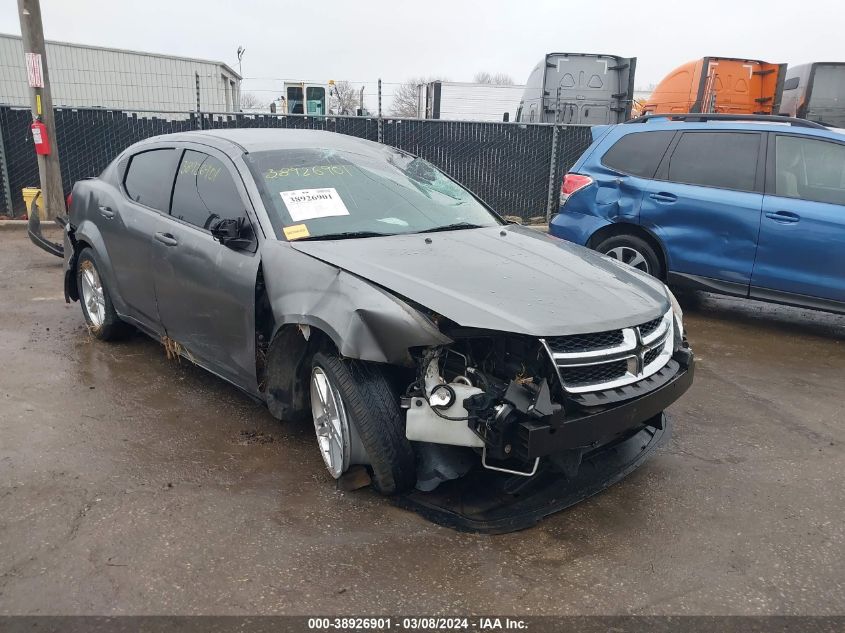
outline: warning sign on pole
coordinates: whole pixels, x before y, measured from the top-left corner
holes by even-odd
[[[41,54],[35,53],[26,53],[26,61],[28,81],[31,88],[43,88],[44,86],[42,63],[42,58]]]

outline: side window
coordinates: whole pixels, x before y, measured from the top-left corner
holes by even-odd
[[[670,159],[668,173],[668,180],[683,183],[716,187],[744,191],[754,191],[761,134],[753,132],[748,133],[736,132],[688,132],[683,134]]]
[[[171,215],[198,227],[207,228],[213,218],[233,219],[244,215],[244,205],[228,170],[222,162],[212,156],[191,150],[186,150],[180,164],[173,192]]]
[[[793,90],[798,88],[800,83],[800,77],[796,76],[788,79],[784,82],[783,86],[783,90],[786,91]]]
[[[837,143],[795,136],[777,135],[775,146],[775,195],[802,199],[819,202],[845,205],[845,145]]]
[[[647,178],[653,177],[675,133],[670,131],[651,131],[630,133],[618,140],[605,154],[602,159],[602,164],[613,169],[624,173]]]
[[[140,153],[132,156],[124,179],[124,185],[127,193],[132,200],[144,205],[167,213],[174,176],[179,153],[177,149],[157,149]]]

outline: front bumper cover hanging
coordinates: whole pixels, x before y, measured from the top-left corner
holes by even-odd
[[[576,475],[570,478],[549,468],[541,469],[531,478],[494,472],[477,467],[464,477],[443,483],[433,492],[414,491],[393,497],[393,502],[400,507],[413,511],[438,524],[463,531],[493,534],[502,534],[529,528],[548,516],[571,506],[615,484],[641,465],[671,436],[671,425],[665,414],[661,413],[648,421],[648,425],[623,440],[599,448],[584,455]]]

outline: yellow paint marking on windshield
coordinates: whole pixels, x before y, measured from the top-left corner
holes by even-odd
[[[336,176],[351,175],[351,172],[346,165],[317,165],[305,167],[290,167],[275,169],[271,168],[264,172],[264,178],[267,180],[291,176],[307,177],[316,176]]]
[[[299,224],[288,226],[283,228],[284,235],[289,240],[301,239],[310,236],[307,226],[304,224]]]

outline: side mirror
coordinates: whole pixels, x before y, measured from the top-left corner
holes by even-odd
[[[209,229],[213,237],[226,247],[236,250],[244,250],[250,248],[253,243],[253,236],[251,226],[242,216],[234,219],[229,219],[217,218],[210,223]]]

